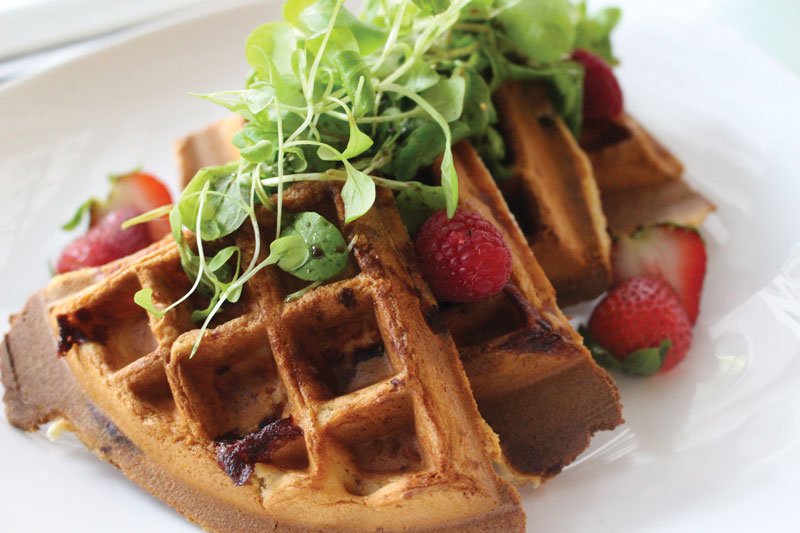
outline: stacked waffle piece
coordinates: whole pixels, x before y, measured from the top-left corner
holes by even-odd
[[[191,322],[189,305],[179,307],[161,318],[150,316],[132,302],[138,288],[152,288],[156,303],[170,303],[188,288],[175,245],[167,241],[106,267],[61,276],[33,297],[14,322],[1,354],[9,420],[27,430],[55,417],[65,417],[86,444],[133,479],[203,527],[214,531],[298,530],[483,530],[521,530],[525,521],[515,491],[495,474],[490,454],[492,435],[480,418],[450,337],[438,318],[435,304],[395,243],[403,238],[392,234],[400,223],[391,194],[383,190],[373,211],[344,229],[349,240],[355,238],[354,261],[345,277],[285,304],[284,298],[294,287],[276,267],[266,268],[247,284],[241,301],[206,332],[194,359],[189,355],[199,332]],[[312,209],[341,224],[343,208],[337,185],[306,184],[291,188],[283,203],[288,212]],[[252,249],[252,236],[243,231],[235,238],[244,249]],[[261,221],[265,232],[275,228],[271,213],[264,212]]]
[[[715,208],[713,204],[692,189],[682,178],[684,168],[680,161],[627,113],[616,119],[588,121],[583,127],[579,143],[589,156],[601,193],[603,207],[607,218],[609,231],[614,235],[628,234],[645,224],[667,221],[698,227]]]
[[[550,104],[545,86],[534,82],[507,82],[495,95],[502,131],[510,153],[511,178],[501,182],[500,186],[531,247],[556,291],[560,305],[567,305],[592,299],[605,291],[611,279],[609,235],[625,235],[646,224],[666,221],[698,227],[715,206],[694,191],[682,179],[683,165],[629,115],[624,114],[618,119],[589,121],[583,126],[581,138],[577,141]]]
[[[556,473],[586,447],[592,433],[621,423],[617,391],[604,372],[596,366],[557,307],[554,293],[492,180],[468,144],[459,145],[455,155],[462,179],[462,205],[480,212],[500,228],[514,255],[512,282],[502,294],[479,304],[439,306],[416,269],[409,239],[389,191],[381,191],[373,211],[345,227],[339,186],[330,184],[302,184],[289,188],[283,202],[288,212],[314,210],[340,226],[348,240],[355,239],[354,259],[341,278],[286,304],[285,296],[297,289],[297,281],[273,266],[249,280],[241,301],[216,318],[194,357],[189,356],[199,334],[186,303],[159,319],[133,304],[134,292],[151,287],[156,304],[167,305],[189,289],[175,245],[166,240],[114,264],[61,276],[35,295],[15,320],[2,349],[2,372],[10,421],[27,430],[58,417],[65,418],[88,447],[120,468],[135,481],[206,529],[225,531],[347,529],[522,530],[525,521],[515,491],[495,473],[494,465],[514,480],[538,480]],[[274,231],[274,216],[266,210],[259,215],[263,235]],[[253,235],[242,229],[234,238],[243,250],[252,250]]]
[[[559,472],[587,447],[591,436],[596,431],[613,428],[622,422],[618,394],[606,373],[595,364],[577,334],[557,306],[555,292],[492,177],[469,143],[463,140],[453,152],[460,181],[460,206],[478,212],[500,230],[512,253],[513,261],[511,281],[506,289],[498,295],[474,304],[439,304],[444,313],[446,325],[458,348],[481,414],[499,438],[501,452],[495,452],[502,471],[515,480],[536,482]],[[230,141],[209,151],[207,147],[243,125],[241,119],[233,117],[179,141],[177,151],[185,183],[203,166],[216,165],[238,156]],[[414,253],[402,222],[384,211],[384,224],[391,224],[395,243],[412,265],[415,261]],[[427,293],[427,286],[414,268],[415,285]]]

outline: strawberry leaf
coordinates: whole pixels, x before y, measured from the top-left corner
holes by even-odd
[[[672,341],[666,338],[659,347],[642,349],[633,352],[623,361],[622,366],[623,370],[628,373],[639,376],[650,376],[658,372],[661,368],[664,360],[672,345]]]
[[[578,330],[584,339],[584,344],[590,352],[594,360],[602,367],[612,370],[621,370],[626,373],[633,375],[646,377],[655,374],[660,370],[672,344],[672,340],[666,339],[657,347],[641,349],[631,352],[624,360],[620,361],[609,351],[592,338],[585,326],[580,326]]]
[[[594,360],[601,366],[607,369],[613,369],[622,370],[624,365],[609,351],[594,340],[590,335],[587,328],[584,326],[580,326],[578,332],[583,336],[584,344],[591,354]]]
[[[100,203],[96,198],[90,198],[79,206],[78,208],[69,220],[60,227],[64,230],[69,231],[75,229],[80,225],[86,214],[90,212],[95,205]]]

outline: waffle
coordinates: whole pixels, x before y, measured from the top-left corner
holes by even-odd
[[[558,473],[588,446],[591,435],[598,430],[610,430],[622,423],[618,392],[605,371],[595,364],[579,336],[559,309],[553,288],[518,226],[493,178],[469,143],[463,140],[454,148],[454,160],[460,180],[460,205],[479,213],[499,229],[512,253],[512,273],[509,285],[500,295],[476,304],[445,304],[446,321],[454,337],[481,414],[499,436],[506,465],[514,476],[534,474],[546,478]]]
[[[454,161],[459,172],[460,206],[479,212],[501,230],[514,258],[511,284],[499,295],[477,303],[460,305],[440,303],[446,324],[458,347],[482,416],[498,436],[501,446],[496,458],[503,473],[513,480],[538,482],[559,472],[587,447],[591,436],[596,431],[614,428],[622,422],[617,389],[584,348],[580,338],[559,310],[553,288],[528,245],[495,182],[469,143],[464,140],[454,148]],[[201,147],[222,140],[222,144],[197,159],[197,150],[178,150],[179,158],[189,153],[190,158],[181,160],[179,166],[188,171],[182,178],[185,184],[202,166],[222,164],[238,155],[230,143],[229,119],[182,139],[178,146]],[[389,233],[397,238],[395,244],[413,264],[415,259],[402,221],[384,212],[384,224],[393,228]],[[415,285],[427,294],[428,288],[419,275],[414,274]],[[208,158],[211,153],[220,159]]]
[[[591,121],[585,124],[580,139],[580,144],[590,158],[601,193],[604,211],[607,217],[609,230],[614,236],[632,232],[639,226],[654,222],[669,221],[698,227],[715,208],[712,203],[690,188],[682,178],[683,164],[649,133],[630,115],[624,114],[619,119],[607,121]]]
[[[177,141],[175,145],[175,153],[182,187],[186,185],[202,167],[221,165],[239,159],[240,154],[232,142],[234,135],[243,128],[245,121],[240,115],[231,115]]]
[[[503,193],[545,273],[554,287],[560,303],[564,305],[590,299],[604,292],[610,282],[610,242],[596,184],[590,162],[550,103],[544,86],[534,83],[507,82],[498,90],[495,100],[500,117],[501,129],[512,158],[512,176],[501,183]]]
[[[126,475],[204,528],[215,531],[362,531],[379,530],[522,531],[525,520],[515,491],[495,474],[492,460],[497,441],[479,416],[453,342],[438,318],[435,303],[396,244],[404,239],[396,231],[400,221],[391,194],[381,189],[374,210],[343,229],[347,240],[355,239],[353,259],[342,277],[285,304],[285,295],[296,290],[298,281],[275,267],[267,267],[249,281],[238,304],[228,306],[205,333],[195,358],[189,356],[199,332],[190,319],[190,306],[185,303],[158,319],[132,303],[136,290],[151,287],[156,305],[164,305],[184,294],[190,283],[181,269],[176,246],[167,239],[137,254],[106,266],[56,277],[49,286],[34,295],[14,321],[0,353],[9,421],[29,431],[56,417],[64,417],[90,449],[122,469]],[[343,206],[337,184],[305,183],[287,189],[283,204],[288,212],[314,210],[343,227]],[[234,239],[245,250],[252,250],[252,234],[243,228]],[[259,215],[264,235],[275,230],[271,212]]]
[[[603,190],[607,190],[659,184],[680,179],[683,172],[683,164],[628,114],[623,114],[616,120],[595,120],[584,122],[579,140],[580,145],[586,152],[591,162],[598,185]]]

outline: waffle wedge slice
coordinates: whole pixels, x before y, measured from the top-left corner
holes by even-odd
[[[499,436],[507,467],[516,476],[534,474],[546,478],[558,473],[588,446],[590,438],[596,431],[612,429],[622,423],[618,391],[606,372],[596,364],[584,346],[581,338],[558,308],[555,292],[515,220],[493,178],[469,143],[464,140],[454,148],[454,160],[460,180],[460,205],[477,212],[499,228],[513,256],[511,281],[505,291],[489,300],[475,304],[448,305],[445,312],[482,416]]]
[[[440,304],[446,321],[438,325],[438,311],[432,307],[425,312],[435,330],[448,329],[460,351],[463,363],[482,415],[491,428],[485,440],[492,449],[502,472],[515,481],[536,483],[557,473],[586,448],[593,432],[613,428],[622,423],[618,392],[605,371],[597,366],[583,346],[582,341],[558,308],[554,291],[515,220],[494,180],[468,142],[462,141],[454,149],[454,160],[458,170],[461,206],[476,211],[499,227],[514,256],[512,283],[501,294],[479,303],[464,305]],[[189,159],[181,159],[178,166],[189,171],[181,177],[186,183],[202,166],[222,164],[238,155],[227,137],[228,122],[219,122],[180,141],[178,146],[202,146],[223,140],[203,157],[191,155],[197,152],[178,151],[179,157],[189,155]],[[383,210],[383,222],[410,264],[416,260],[402,220],[394,210]],[[419,292],[428,296],[430,289],[414,268],[412,278]],[[208,154],[214,154],[222,159],[210,159]]]
[[[512,157],[512,177],[501,184],[502,191],[545,273],[554,287],[560,303],[565,305],[593,298],[605,291],[610,281],[610,241],[597,187],[590,162],[550,103],[544,87],[536,83],[507,82],[498,91],[495,98],[502,132]]]
[[[630,115],[623,113],[619,118],[611,120],[595,120],[587,121],[583,124],[579,141],[581,148],[585,150],[591,162],[598,185],[601,189],[606,190],[652,185],[679,180],[683,172],[683,164],[636,121]]]
[[[485,429],[451,339],[430,314],[436,303],[413,283],[414,266],[398,250],[384,219],[398,218],[391,193],[380,190],[375,208],[359,220],[343,228],[343,206],[337,184],[306,183],[287,190],[283,205],[287,212],[315,210],[342,228],[348,241],[355,239],[354,258],[342,278],[286,303],[284,297],[296,289],[297,280],[270,266],[248,281],[239,304],[229,306],[204,335],[196,356],[189,357],[199,332],[190,319],[190,306],[183,304],[159,319],[133,304],[133,294],[142,287],[151,288],[157,306],[176,300],[191,284],[181,269],[176,245],[166,240],[120,262],[57,277],[33,298],[15,319],[0,352],[9,421],[29,431],[58,416],[66,419],[89,448],[124,471],[126,475],[208,531],[372,531],[377,530],[522,531],[525,520],[515,491],[494,473]],[[234,239],[245,250],[253,250],[253,233],[241,229]],[[261,214],[262,235],[274,234],[274,217],[267,211]]]
[[[630,115],[624,114],[619,119],[590,121],[584,125],[579,142],[590,158],[601,193],[604,211],[606,215],[610,232],[614,235],[628,234],[640,226],[650,223],[668,221],[698,227],[715,208],[713,204],[691,188],[682,178],[683,164]]]

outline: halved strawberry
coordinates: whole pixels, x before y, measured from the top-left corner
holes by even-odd
[[[621,237],[614,243],[611,256],[614,282],[618,283],[631,277],[659,275],[665,279],[677,293],[692,324],[696,323],[706,268],[707,256],[704,242],[696,229],[668,223],[660,223],[643,228],[628,236]]]
[[[138,171],[112,178],[112,189],[106,201],[101,203],[96,201],[91,207],[91,226],[95,226],[107,214],[124,207],[132,207],[141,213],[145,213],[159,207],[172,203],[172,197],[166,186],[157,178],[150,174]],[[165,218],[147,222],[146,226],[152,240],[156,241],[170,233],[169,221]]]

